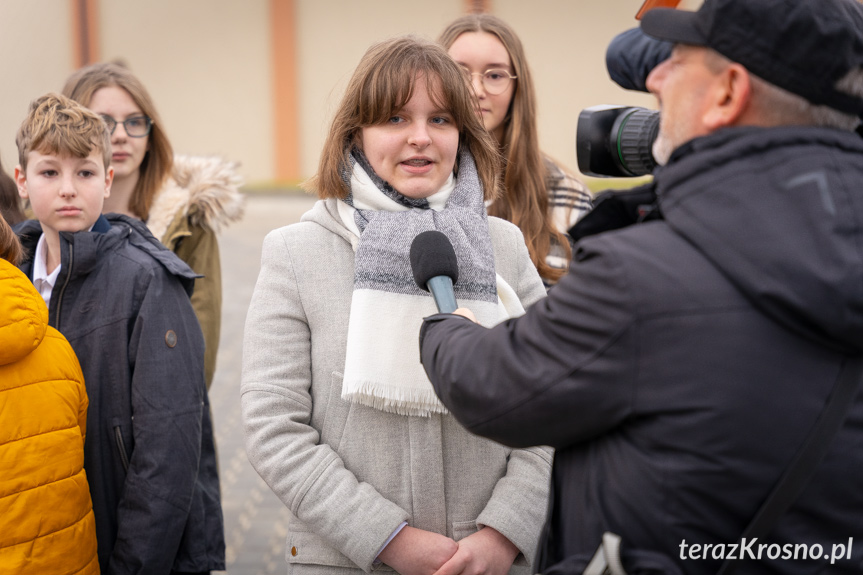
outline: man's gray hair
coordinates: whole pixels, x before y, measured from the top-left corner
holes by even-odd
[[[768,82],[750,73],[753,98],[756,102],[765,120],[774,125],[783,124],[797,124],[810,125],[854,131],[862,120],[855,115],[844,113],[823,105],[814,105],[804,98]],[[854,96],[863,97],[863,68],[857,68],[852,70],[835,85],[838,90]]]
[[[862,121],[860,117],[842,112],[826,106],[813,104],[801,96],[797,95],[766,81],[749,72],[753,103],[757,108],[762,119],[769,125],[809,125],[833,128],[850,131],[854,131]],[[863,98],[863,68],[854,68],[836,83],[836,88],[844,93]],[[726,57],[710,49],[707,63],[715,72],[731,62]]]

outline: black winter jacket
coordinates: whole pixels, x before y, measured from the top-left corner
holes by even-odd
[[[95,513],[100,566],[103,574],[198,572],[224,568],[223,522],[212,428],[204,379],[202,334],[189,300],[195,276],[189,267],[155,240],[141,221],[111,213],[99,219],[91,232],[61,233],[61,271],[51,295],[49,322],[69,340],[80,361],[90,402],[85,447],[85,464]],[[15,227],[30,257],[20,267],[32,280],[32,255],[42,231],[38,221],[28,221]]]
[[[628,553],[629,565],[653,563],[690,574],[713,575],[806,437],[848,357],[863,354],[863,140],[854,134],[819,128],[731,128],[684,144],[654,179],[663,218],[581,239],[569,274],[524,316],[488,330],[455,316],[441,315],[426,319],[421,337],[422,361],[443,402],[469,430],[512,446],[548,444],[556,448],[553,476],[553,502],[543,546],[545,572],[567,560],[582,566],[597,547],[604,530],[620,534],[626,549],[642,551],[637,561]],[[780,558],[742,565],[738,573],[779,574],[856,573],[863,571],[863,393],[859,392],[848,417],[808,487],[763,544],[779,544]],[[847,546],[852,537],[851,556],[829,561],[835,545]],[[813,560],[802,560],[801,543],[817,555]],[[799,554],[797,560],[782,557],[788,549]],[[705,544],[713,546],[707,557],[702,557]]]

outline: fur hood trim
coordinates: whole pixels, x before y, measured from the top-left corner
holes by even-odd
[[[241,218],[243,214],[243,196],[239,189],[244,182],[237,172],[238,164],[216,157],[175,156],[172,176],[154,199],[147,224],[153,235],[163,241],[168,228],[179,212],[190,216],[191,224],[209,227],[217,233],[224,226]]]

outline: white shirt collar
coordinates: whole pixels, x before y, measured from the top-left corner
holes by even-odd
[[[45,301],[46,305],[50,306],[51,293],[58,277],[62,266],[58,265],[49,275],[47,271],[47,249],[45,243],[45,234],[43,233],[38,240],[34,256],[33,271],[33,282],[35,287]]]

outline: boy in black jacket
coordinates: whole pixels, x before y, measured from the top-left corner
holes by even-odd
[[[64,96],[49,94],[34,101],[16,137],[20,163],[14,172],[21,197],[28,200],[38,221],[24,222],[15,228],[28,254],[20,265],[49,305],[49,323],[66,335],[81,363],[90,400],[85,460],[96,519],[99,561],[103,573],[199,573],[224,568],[223,524],[212,428],[204,382],[202,334],[189,300],[196,275],[189,267],[155,240],[141,221],[115,214],[101,215],[102,203],[109,194],[113,176],[109,135],[103,119]]]

